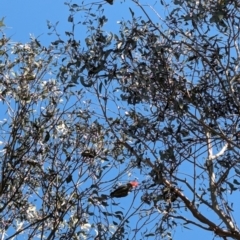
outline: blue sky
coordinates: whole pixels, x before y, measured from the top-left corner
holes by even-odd
[[[46,20],[50,20],[54,22],[60,20],[63,28],[66,27],[67,23],[68,22],[64,21],[67,17],[68,12],[66,7],[63,3],[54,1],[38,1],[34,0],[18,1],[13,1],[2,1],[0,11],[0,15],[6,17],[5,21],[7,28],[7,33],[11,36],[13,40],[20,41],[29,41],[29,34],[34,34],[36,38],[37,36],[42,35],[41,39],[46,38]]]
[[[20,1],[7,0],[1,1],[0,14],[0,19],[5,16],[6,34],[11,37],[12,41],[28,42],[30,34],[34,35],[36,37],[40,37],[40,42],[48,44],[51,38],[47,33],[48,32],[47,25],[47,20],[53,23],[59,21],[58,30],[64,35],[64,31],[69,29],[70,25],[67,21],[69,14],[67,6],[64,5],[64,1],[38,0],[24,0]],[[105,27],[105,29],[109,29],[109,31],[115,31],[117,25],[117,21],[123,19],[127,19],[131,17],[129,10],[130,6],[134,11],[134,6],[129,3],[122,3],[116,0],[113,5],[105,4],[105,14],[109,21]],[[178,231],[174,237],[174,240],[186,239],[190,239],[194,238],[195,240],[206,239],[211,239],[214,237],[211,233],[193,228],[195,230],[188,230],[179,228]],[[85,37],[84,33],[78,33]],[[133,194],[129,198],[133,199]],[[80,4],[81,0],[76,3]],[[103,3],[105,1],[98,1]],[[186,212],[182,213],[186,215]]]

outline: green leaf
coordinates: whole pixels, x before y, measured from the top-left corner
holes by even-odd
[[[71,14],[68,18],[68,22],[73,22],[73,16]]]
[[[123,212],[121,211],[117,211],[114,213],[118,214],[123,215]]]
[[[114,217],[119,218],[117,219],[122,220],[123,219],[122,215],[116,214],[114,214]]]
[[[113,224],[116,226],[120,225],[116,222],[114,221],[113,221]]]
[[[239,185],[240,185],[240,181],[239,183],[236,178],[235,180],[234,178],[233,182],[234,184]]]
[[[236,190],[239,189],[235,187],[232,183],[228,182],[226,182],[229,186],[231,190],[231,193]]]
[[[46,134],[44,139],[44,143],[45,143],[50,139],[50,135],[49,131],[46,131]]]
[[[101,93],[102,89],[102,84],[103,86],[102,81],[99,86],[99,93]]]
[[[240,175],[240,170],[239,170],[235,168],[234,171],[235,169],[236,174]]]
[[[3,17],[0,21],[0,28],[5,26],[4,21],[5,17]]]
[[[130,7],[129,9],[133,18],[134,14],[134,13]]]
[[[72,181],[72,175],[70,173],[66,179],[67,184],[68,183]]]
[[[101,204],[106,207],[110,205],[106,202],[102,201]]]
[[[89,83],[87,83],[84,81],[84,77],[82,76],[80,76],[80,80],[81,84],[85,87],[90,87],[94,84],[93,83],[91,80]]]
[[[147,234],[144,236],[147,237],[155,236],[155,234],[151,233]]]

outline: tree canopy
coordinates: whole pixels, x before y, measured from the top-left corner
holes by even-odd
[[[0,231],[1,239],[83,239],[173,239],[173,235],[182,227],[186,237],[191,228],[208,233],[211,239],[240,239],[239,223],[240,153],[239,145],[240,83],[240,3],[236,0],[204,1],[149,1],[146,6],[141,1],[133,0],[134,8],[126,9],[126,13],[116,26],[117,33],[105,28],[108,18],[104,11],[107,2],[114,8],[114,1],[66,3],[69,10],[68,20],[72,29],[66,29],[64,37],[58,33],[57,24],[48,23],[48,31],[56,38],[47,46],[43,45],[40,38],[32,37],[28,43],[12,42],[3,30],[8,21],[3,18],[0,22],[0,101],[2,114],[0,121]],[[116,199],[109,197],[112,190],[131,181],[139,182],[130,194],[123,199]]]

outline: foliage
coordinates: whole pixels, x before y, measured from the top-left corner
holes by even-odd
[[[14,43],[2,33],[0,44],[0,95],[2,107],[7,116],[1,121],[1,147],[0,222],[2,238],[9,239],[22,235],[27,238],[54,239],[146,239],[172,239],[171,233],[180,226],[187,228],[196,227],[212,233],[212,237],[240,239],[236,207],[240,183],[239,140],[239,113],[240,105],[239,82],[239,33],[239,3],[233,0],[217,1],[175,1],[168,3],[162,1],[153,7],[143,7],[138,0],[132,0],[144,16],[138,17],[134,9],[130,9],[131,20],[119,22],[119,34],[108,32],[103,27],[108,20],[102,5],[94,4],[88,9],[83,5],[67,3],[70,13],[68,20],[72,25],[72,31],[66,31],[66,39],[61,38],[56,26],[49,23],[48,28],[57,38],[47,47],[42,45],[39,39],[32,38],[29,43]],[[123,205],[109,198],[109,190],[120,182],[127,181],[137,178],[141,186],[131,194]],[[79,39],[77,32],[85,26],[87,30],[84,43]],[[168,14],[163,17],[158,7],[165,9]],[[79,21],[79,14],[85,14],[86,19]]]

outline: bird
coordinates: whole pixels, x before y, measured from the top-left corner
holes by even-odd
[[[111,5],[113,5],[113,0],[106,0],[106,2],[107,2]]]
[[[138,186],[138,182],[134,181],[130,182],[124,185],[118,187],[117,189],[110,193],[110,195],[113,199],[114,197],[119,198],[126,197],[132,190],[133,188]]]

